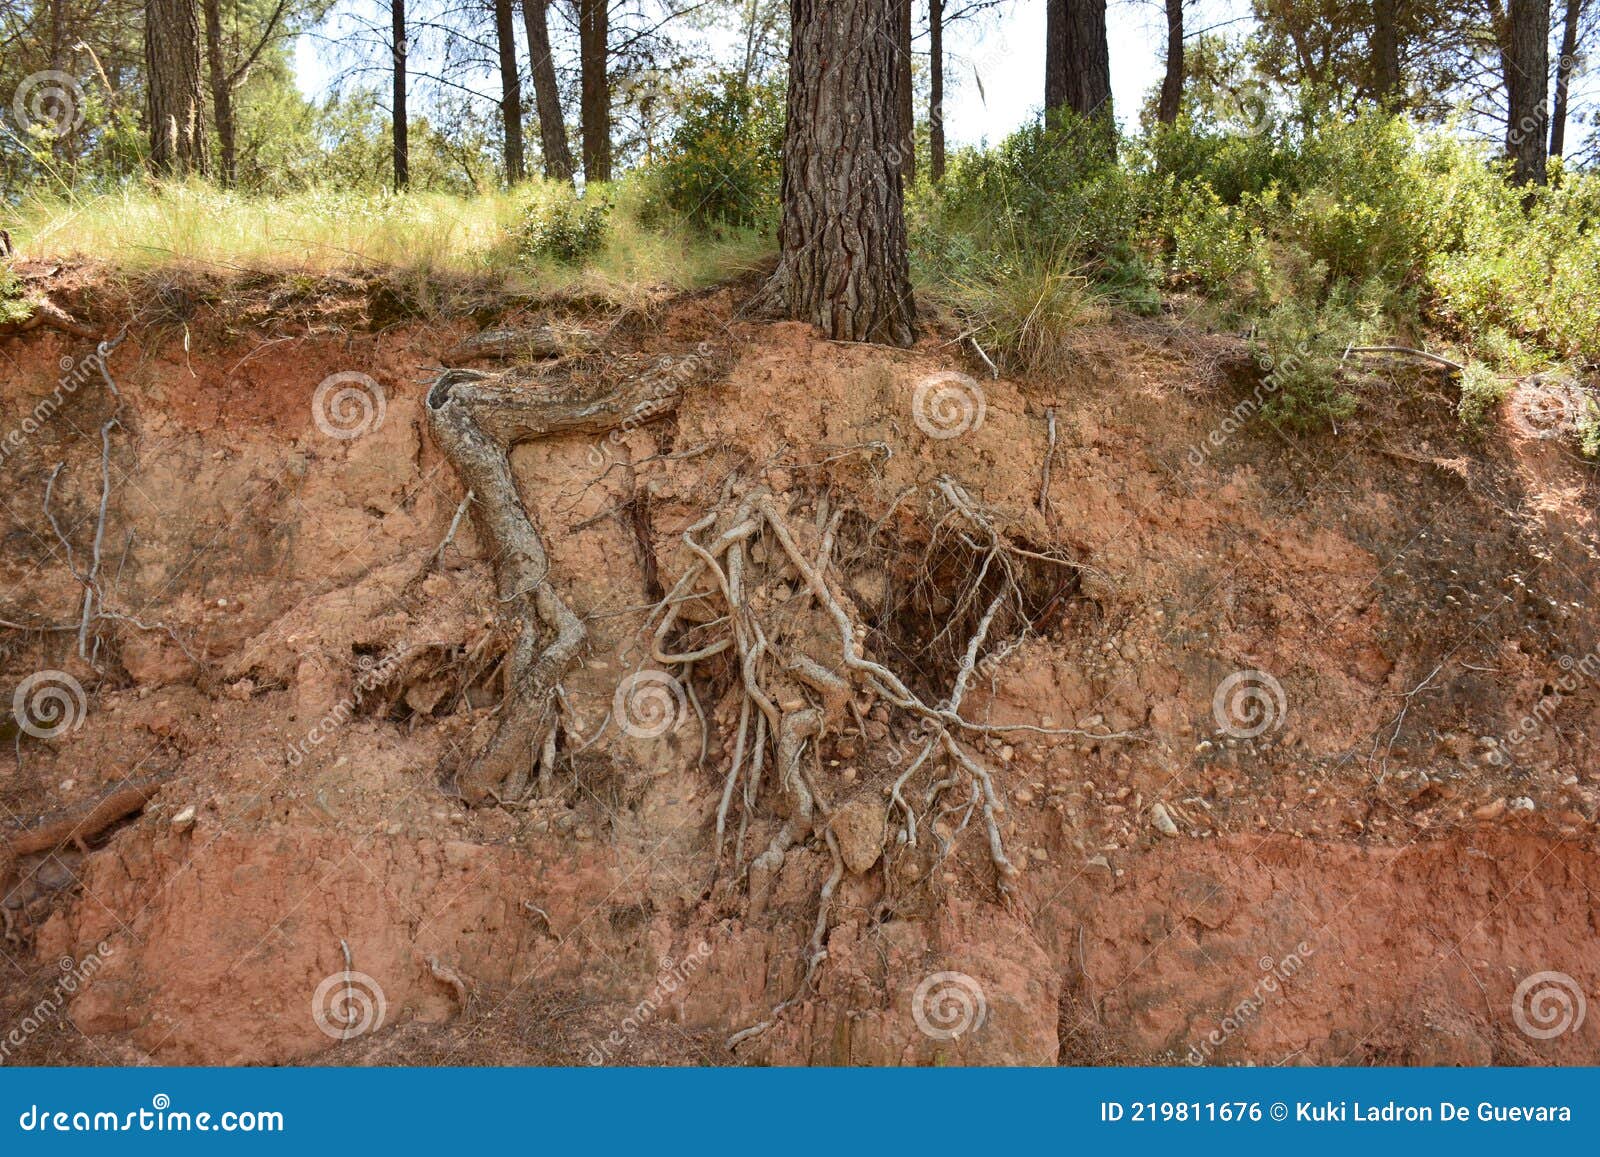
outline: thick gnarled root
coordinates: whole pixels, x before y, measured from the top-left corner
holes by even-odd
[[[618,383],[565,383],[540,389],[515,379],[492,378],[472,370],[448,370],[437,379],[426,398],[426,415],[432,437],[454,467],[471,498],[474,512],[491,550],[502,622],[517,633],[508,657],[507,700],[491,740],[456,772],[459,789],[470,803],[520,797],[538,771],[549,776],[561,681],[577,660],[587,637],[584,625],[549,582],[549,562],[542,538],[519,495],[509,461],[510,449],[521,443],[565,433],[599,434],[660,418],[676,408],[686,376],[660,373],[631,376]]]

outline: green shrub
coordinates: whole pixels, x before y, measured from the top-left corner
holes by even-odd
[[[0,260],[0,324],[18,324],[28,320],[34,312],[33,306],[28,298],[21,280],[8,260]]]
[[[1277,306],[1262,318],[1256,335],[1257,359],[1267,376],[1269,395],[1261,410],[1269,420],[1303,431],[1351,416],[1357,403],[1342,381],[1344,349],[1361,340],[1361,325],[1346,303],[1338,301],[1319,307],[1292,300]]]
[[[706,84],[694,86],[683,96],[682,119],[671,138],[664,157],[652,168],[663,213],[703,228],[719,224],[740,227],[771,225],[778,217],[785,94],[782,82],[775,79],[748,86],[735,74],[721,74]]]
[[[599,190],[593,188],[580,200],[564,190],[541,189],[528,200],[516,238],[518,257],[525,262],[547,260],[566,265],[577,265],[598,253],[606,241],[611,204]]]
[[[1510,392],[1514,384],[1511,380],[1502,377],[1482,362],[1472,361],[1461,375],[1459,384],[1460,398],[1457,409],[1462,422],[1472,428],[1480,427],[1491,413]]]

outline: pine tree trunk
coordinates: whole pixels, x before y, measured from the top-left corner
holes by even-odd
[[[817,324],[829,338],[909,345],[914,339],[914,318],[903,213],[903,186],[893,147],[899,127],[897,53],[893,37],[883,34],[895,21],[897,0],[789,0],[792,23],[783,163],[780,263],[767,292],[792,316]]]
[[[1401,85],[1397,23],[1398,0],[1374,0],[1373,8],[1374,20],[1371,43],[1372,59],[1373,93],[1378,102],[1385,108],[1393,108],[1399,98]]]
[[[1570,84],[1577,62],[1579,27],[1584,8],[1584,0],[1567,0],[1564,17],[1560,54],[1556,65],[1556,85],[1550,132],[1549,155],[1562,156],[1564,152],[1564,138],[1569,109]]]
[[[548,0],[522,0],[522,9],[529,48],[536,114],[539,124],[544,174],[548,179],[572,182],[574,171],[551,48],[547,16]]]
[[[1513,161],[1513,176],[1517,184],[1544,184],[1546,176],[1548,65],[1549,0],[1510,0],[1503,56],[1508,102],[1506,148]]]
[[[929,0],[930,58],[930,90],[929,113],[930,147],[930,177],[935,184],[943,180],[946,164],[945,135],[943,123],[944,76],[942,39],[943,29],[943,0]]]
[[[407,92],[407,52],[406,13],[404,0],[390,0],[391,6],[393,68],[392,113],[392,152],[395,187],[397,191],[407,188],[409,181],[409,158]]]
[[[204,0],[204,12],[208,69],[212,95],[213,109],[220,150],[220,180],[224,187],[233,188],[236,182],[236,133],[231,101],[232,86],[228,77],[224,53],[220,0]]]
[[[150,142],[149,168],[158,176],[187,177],[206,173],[206,141],[201,76],[200,24],[195,0],[145,0],[145,38],[147,113]]]
[[[607,72],[608,57],[608,15],[607,0],[578,0],[581,80],[580,114],[584,173],[587,182],[609,181],[611,176],[610,100]]]
[[[1046,59],[1046,110],[1066,108],[1083,117],[1111,115],[1109,52],[1105,0],[1049,0],[1047,8]]]
[[[915,180],[915,131],[912,45],[912,0],[897,0],[895,18],[895,38],[897,58],[897,110],[898,120],[897,143],[903,187],[909,188]]]
[[[503,130],[503,157],[507,185],[520,183],[525,177],[520,80],[516,52],[512,0],[493,0],[496,42],[502,93],[501,106]]]
[[[1163,124],[1175,124],[1181,108],[1184,73],[1184,0],[1166,0],[1165,7],[1167,34],[1164,76],[1159,99],[1158,120]]]

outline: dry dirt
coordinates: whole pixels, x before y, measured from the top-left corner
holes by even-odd
[[[0,797],[9,842],[129,781],[159,784],[149,802],[108,827],[27,855],[0,854],[7,932],[0,953],[0,1053],[5,1063],[569,1063],[573,1064],[1600,1063],[1600,1015],[1562,1017],[1549,983],[1600,997],[1600,810],[1596,485],[1592,466],[1501,416],[1475,437],[1454,419],[1454,387],[1424,368],[1372,366],[1356,422],[1300,439],[1232,416],[1260,379],[1243,342],[1148,319],[1084,334],[1078,355],[1046,377],[999,381],[936,320],[912,351],[828,344],[805,326],[743,318],[747,284],[667,300],[619,319],[591,303],[430,298],[378,276],[312,286],[270,279],[127,285],[83,268],[42,271],[58,303],[107,335],[135,321],[108,362],[123,408],[97,376],[69,393],[59,411],[6,449],[0,620],[62,629],[0,632],[6,693],[36,671],[64,671],[85,690],[80,725],[40,740],[8,717]],[[864,646],[932,700],[948,692],[965,562],[938,533],[933,487],[954,478],[1027,550],[1073,561],[1030,569],[1032,628],[976,681],[961,710],[971,720],[1077,731],[968,737],[1005,799],[998,830],[1021,875],[1003,895],[978,821],[928,815],[953,851],[899,845],[885,795],[910,739],[878,711],[822,737],[815,775],[852,865],[830,909],[815,981],[760,1035],[730,1051],[726,1040],[795,994],[831,857],[820,839],[802,839],[769,872],[733,870],[712,832],[732,745],[732,673],[711,661],[693,676],[706,723],[680,701],[662,735],[631,737],[608,719],[619,680],[648,664],[645,615],[686,566],[680,539],[733,476],[768,487],[810,543],[835,511],[850,599],[871,627]],[[467,808],[452,790],[451,767],[487,737],[501,693],[493,583],[470,517],[447,536],[464,494],[420,417],[443,352],[482,327],[552,321],[589,327],[634,357],[700,358],[710,368],[672,418],[609,438],[551,438],[517,449],[512,462],[567,600],[589,623],[590,648],[564,690],[584,746],[565,738],[554,790],[511,807]],[[0,426],[16,431],[90,343],[42,328],[0,343]],[[333,373],[368,374],[384,401],[356,437],[332,437],[314,421],[314,391]],[[982,389],[983,422],[945,439],[917,421],[918,386],[955,371]],[[1231,719],[1217,691],[1237,671],[1271,675],[1265,716]],[[81,659],[75,630],[98,531],[103,608]],[[750,818],[740,869],[779,826],[764,804]],[[361,1018],[346,968],[382,990],[382,1017]],[[100,515],[102,425],[112,413],[107,511]]]

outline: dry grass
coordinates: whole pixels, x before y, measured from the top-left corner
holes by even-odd
[[[624,185],[604,191],[616,204],[605,246],[582,268],[518,261],[513,234],[530,199],[566,195],[565,191],[536,185],[478,197],[315,190],[268,198],[232,193],[198,184],[143,185],[87,197],[31,196],[15,210],[11,231],[22,255],[38,259],[93,258],[133,273],[175,266],[320,274],[382,267],[418,275],[492,275],[514,288],[533,290],[576,289],[625,300],[652,289],[690,289],[732,277],[761,262],[772,246],[769,240],[749,233],[710,238],[682,229],[647,229],[639,221],[638,192]]]

